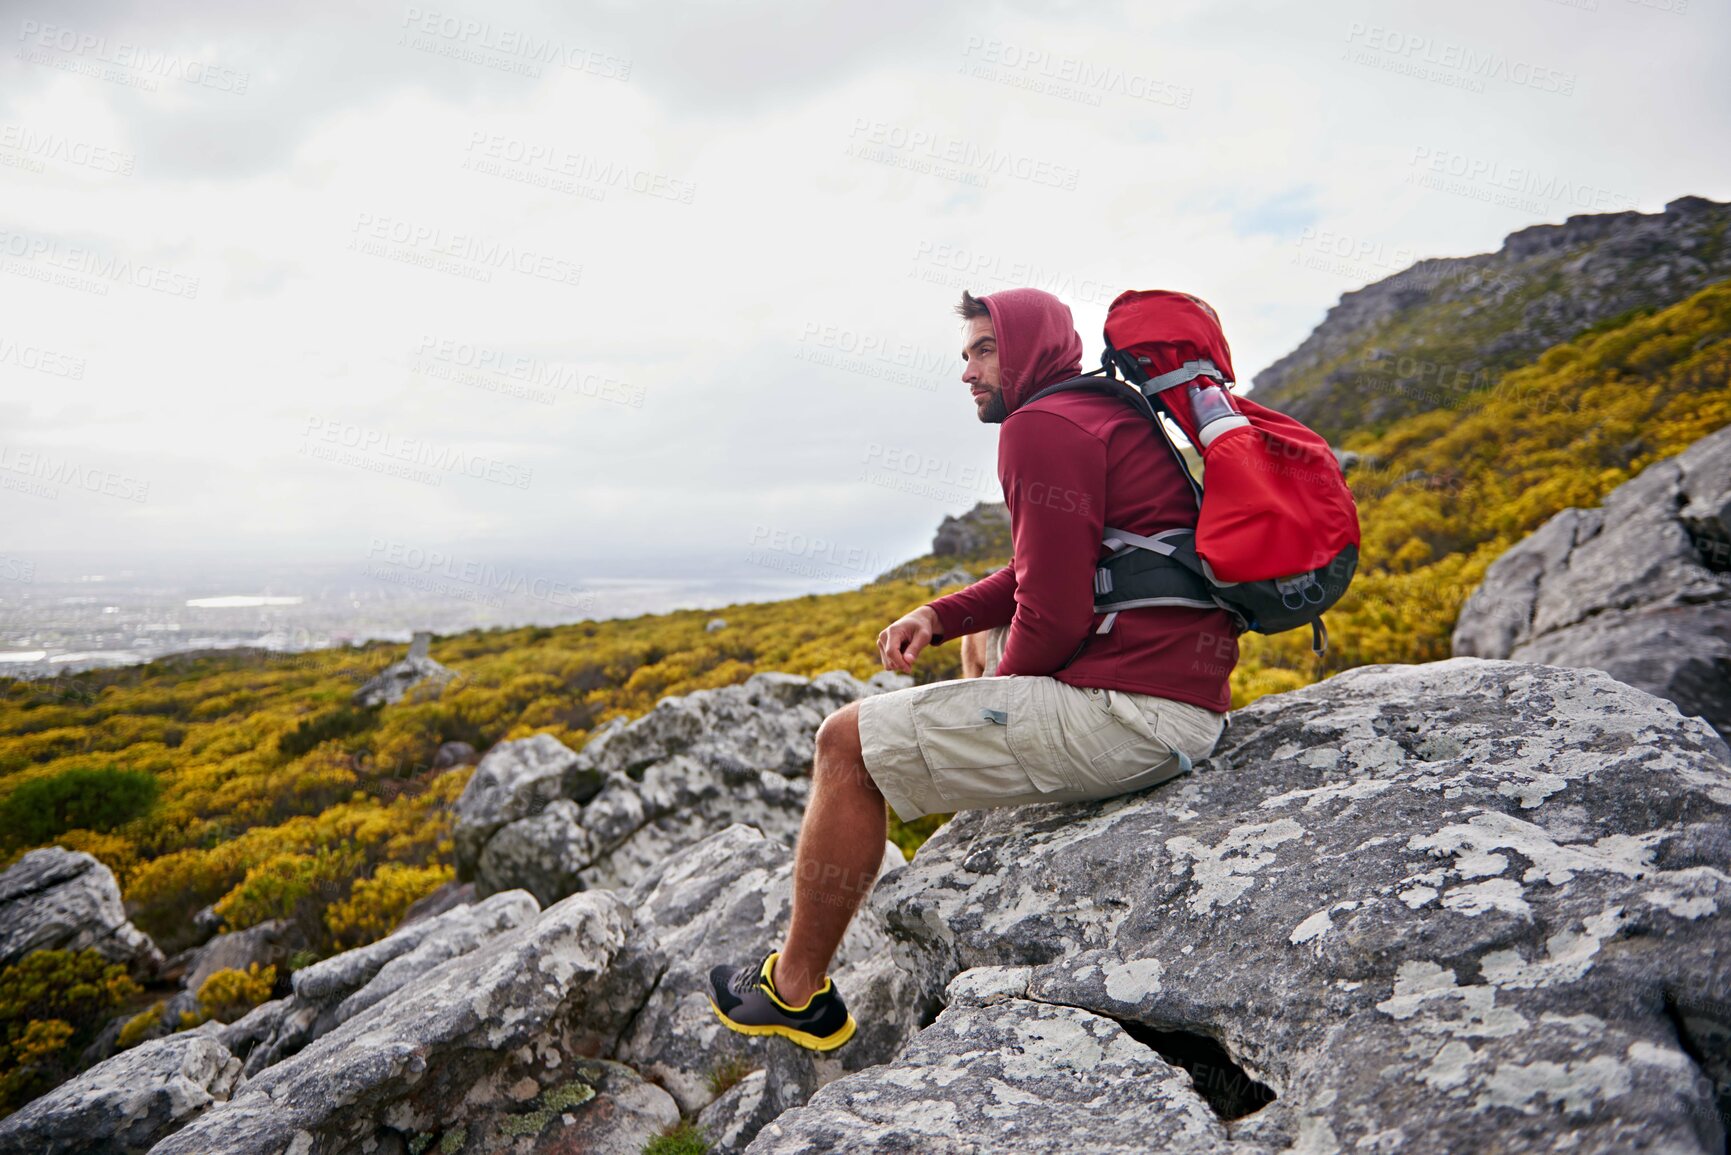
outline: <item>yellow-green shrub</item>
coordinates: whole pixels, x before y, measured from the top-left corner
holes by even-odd
[[[355,880],[348,897],[326,907],[324,917],[332,939],[340,949],[350,949],[382,938],[394,929],[409,906],[456,877],[451,864],[436,864],[420,867],[388,862],[381,865],[370,878]]]

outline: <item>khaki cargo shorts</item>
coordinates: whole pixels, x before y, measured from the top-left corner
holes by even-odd
[[[1227,716],[1189,703],[1121,690],[1077,687],[1048,676],[994,676],[1008,627],[990,630],[985,677],[942,681],[861,698],[858,713],[863,759],[869,773],[901,822],[932,813],[1103,798],[1158,785],[1184,772],[1213,751],[1225,728]]]

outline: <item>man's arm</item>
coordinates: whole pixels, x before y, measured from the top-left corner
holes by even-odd
[[[1012,525],[1015,613],[997,670],[998,676],[1049,675],[1064,665],[1085,639],[1093,623],[1093,581],[1104,529],[1106,463],[1104,442],[1057,413],[1036,410],[1012,414],[1000,432],[1000,471]]]
[[[934,633],[931,645],[940,644],[947,639],[1008,624],[1012,619],[1015,608],[1016,575],[1012,563],[961,590],[926,603],[937,615],[939,627]]]

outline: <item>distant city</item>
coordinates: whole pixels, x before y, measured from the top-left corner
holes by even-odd
[[[384,559],[361,567],[270,571],[268,578],[243,574],[186,578],[166,573],[124,569],[90,570],[13,560],[0,576],[0,676],[34,678],[94,668],[138,664],[178,652],[252,647],[279,652],[298,652],[382,640],[407,642],[417,629],[444,635],[478,628],[560,624],[792,597],[837,585],[789,577],[591,578],[579,582],[553,577],[554,567],[457,567],[429,565],[423,559]]]

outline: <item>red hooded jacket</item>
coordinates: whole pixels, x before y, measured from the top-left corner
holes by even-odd
[[[930,602],[942,626],[932,643],[1008,624],[1010,628],[997,675],[1048,675],[1069,684],[1157,695],[1225,713],[1230,707],[1229,676],[1239,657],[1232,619],[1224,609],[1145,607],[1121,611],[1107,635],[1093,634],[1105,617],[1092,611],[1095,564],[1110,553],[1101,544],[1105,524],[1146,535],[1174,527],[1196,527],[1198,510],[1188,484],[1149,420],[1126,402],[1089,391],[1066,391],[1024,406],[1025,398],[1045,386],[1080,374],[1082,347],[1069,309],[1055,295],[1020,287],[981,297],[993,321],[1006,416],[999,433],[998,472],[1011,520],[1012,563],[964,589]]]

